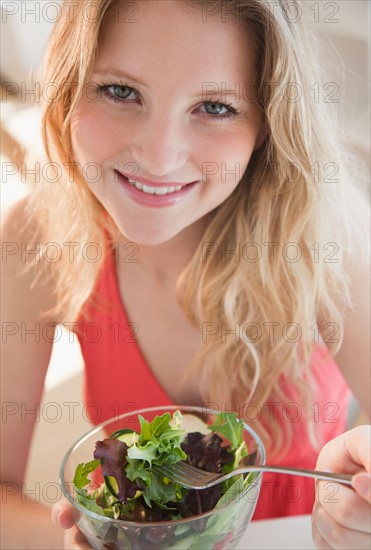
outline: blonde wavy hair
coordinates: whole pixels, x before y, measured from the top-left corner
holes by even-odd
[[[216,9],[225,8],[229,14],[234,10],[238,19],[254,37],[257,47],[255,97],[264,113],[267,136],[263,146],[254,152],[238,186],[229,198],[217,208],[203,238],[177,282],[177,297],[187,316],[200,330],[217,325],[217,330],[210,330],[189,372],[199,371],[202,396],[205,402],[236,404],[252,401],[262,407],[266,400],[282,402],[289,400],[283,380],[293,387],[304,406],[310,404],[315,388],[309,365],[313,347],[313,323],[321,319],[331,321],[338,329],[338,340],[327,343],[330,353],[335,355],[342,343],[344,312],[351,307],[347,276],[344,269],[343,256],[351,245],[349,212],[347,204],[352,186],[347,166],[349,158],[336,140],[336,127],[327,107],[321,102],[315,103],[309,86],[319,78],[308,53],[308,38],[302,21],[291,22],[288,10],[295,2],[283,0],[271,10],[268,3],[260,0],[218,0],[213,3]],[[117,0],[94,0],[95,18],[82,16],[89,0],[81,0],[75,8],[73,22],[66,5],[51,34],[42,82],[54,84],[43,107],[42,130],[48,162],[58,163],[63,175],[56,183],[41,182],[35,189],[29,201],[30,216],[38,221],[43,242],[97,243],[106,251],[107,230],[115,243],[116,226],[90,191],[80,173],[70,174],[67,163],[73,163],[70,134],[71,115],[87,83],[97,51],[101,24],[107,12],[118,5]],[[105,256],[91,264],[83,260],[70,263],[67,258],[53,264],[56,311],[65,318],[76,318],[91,295]],[[261,424],[256,427],[274,454],[287,448],[290,436],[291,423],[271,423],[263,416]],[[263,252],[257,261],[244,257],[238,262],[233,254],[210,253],[250,245]],[[315,257],[315,246],[321,254],[327,245],[329,254],[339,247],[340,255],[336,263]],[[277,339],[263,327],[272,322],[279,327]],[[181,0],[199,10],[202,0]],[[289,258],[289,246],[301,256],[297,262]],[[237,335],[221,337],[221,331],[237,331]],[[308,433],[313,436],[313,422],[308,417]],[[341,177],[336,182],[331,176],[338,168]],[[71,82],[77,84],[73,94]]]

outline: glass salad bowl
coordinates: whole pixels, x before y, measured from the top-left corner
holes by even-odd
[[[85,470],[86,490],[76,487],[76,472],[81,472],[81,466],[92,462],[96,443],[110,437],[113,434],[120,434],[120,439],[127,443],[133,432],[140,435],[143,419],[149,423],[157,417],[170,413],[171,421],[182,419],[175,427],[185,431],[184,433],[199,432],[208,433],[217,432],[216,428],[208,429],[222,416],[216,411],[211,409],[191,406],[173,406],[148,408],[125,414],[104,422],[80,438],[69,450],[64,457],[60,471],[60,481],[63,493],[72,505],[72,511],[76,524],[93,548],[98,550],[161,549],[206,549],[221,550],[235,547],[250,523],[259,495],[262,478],[262,472],[251,473],[244,477],[238,476],[232,477],[212,508],[192,515],[181,517],[178,512],[173,519],[157,520],[146,513],[137,512],[133,519],[120,519],[115,511],[117,507],[122,511],[121,504],[116,501],[118,486],[115,479],[107,476],[100,461],[95,471]],[[235,419],[240,425],[240,437],[246,445],[248,454],[253,460],[253,464],[265,464],[265,451],[261,440],[253,430],[234,415]],[[96,495],[103,486],[104,479],[109,485],[111,504],[109,518],[96,502],[91,500],[91,494]],[[201,501],[199,495],[193,490],[192,500],[199,505]],[[178,494],[189,490],[179,487]],[[168,479],[162,478],[165,485],[171,483]],[[136,505],[133,497],[131,504]]]

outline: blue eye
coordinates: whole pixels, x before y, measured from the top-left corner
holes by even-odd
[[[228,113],[227,107],[220,103],[210,102],[204,103],[205,110],[208,110],[207,107],[210,107],[208,114],[214,115],[218,115],[223,114],[219,111],[222,109],[226,109]]]
[[[204,102],[203,107],[205,107],[207,114],[211,115],[212,118],[228,118],[239,113],[232,105],[218,102],[214,102],[208,101],[210,102]],[[223,108],[226,112],[222,113],[220,112]],[[210,109],[208,110],[208,106]]]
[[[129,98],[132,93],[138,93],[138,90],[132,87],[125,85],[113,84],[111,85],[104,85],[99,87],[99,90],[104,94],[110,99],[116,102],[124,102],[129,99]]]

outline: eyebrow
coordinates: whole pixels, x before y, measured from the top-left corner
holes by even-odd
[[[138,77],[134,75],[131,75],[122,71],[116,69],[106,68],[108,69],[100,70],[98,69],[94,71],[93,72],[94,75],[98,75],[106,77],[113,76],[126,79],[126,80],[130,81],[134,81],[141,84],[144,87],[148,87],[148,86],[143,80]]]
[[[132,82],[136,82],[142,85],[143,87],[148,88],[149,86],[141,79],[139,77],[114,68],[108,68],[103,70],[99,69],[93,71],[93,75],[103,76],[107,78],[111,76],[111,77],[115,77],[122,78],[128,81],[128,83]],[[202,90],[199,93],[192,96],[192,99],[209,97],[212,97],[222,93],[224,95],[234,95],[238,94],[238,90],[234,89],[225,89],[222,87],[221,91],[217,90]],[[212,83],[209,80],[208,83]],[[214,81],[212,84],[216,84]]]
[[[199,95],[203,97],[211,97],[221,95],[233,95],[238,96],[238,91],[231,89],[226,89],[222,88],[221,90],[217,90],[211,91],[213,90],[207,91],[203,90],[200,94],[196,94],[193,98],[199,97]]]

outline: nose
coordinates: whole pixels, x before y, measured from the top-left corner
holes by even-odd
[[[132,141],[130,147],[130,152],[133,159],[138,165],[140,172],[147,176],[161,179],[167,177],[176,176],[182,167],[186,164],[188,157],[188,150],[184,126],[177,120],[174,115],[169,112],[165,114],[159,113],[153,113],[140,122],[136,132],[132,133]]]

